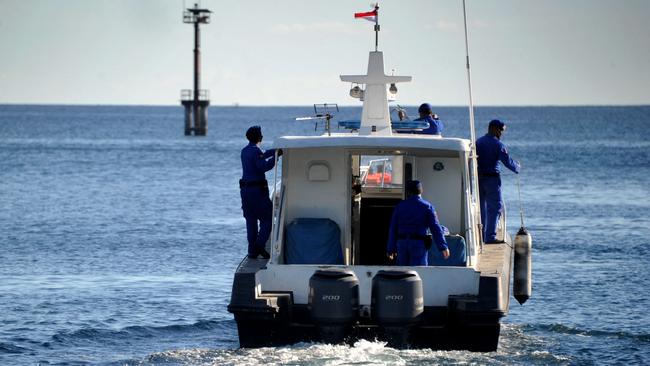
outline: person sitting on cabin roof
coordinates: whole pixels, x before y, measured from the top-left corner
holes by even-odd
[[[437,114],[432,113],[432,106],[428,103],[424,103],[419,106],[418,112],[420,117],[413,121],[425,121],[429,123],[429,127],[417,133],[423,134],[440,135],[443,129],[443,123],[439,120]]]
[[[504,243],[501,241],[497,240],[496,231],[497,227],[503,207],[503,203],[501,191],[501,185],[499,161],[510,170],[518,174],[520,170],[520,163],[510,158],[506,146],[499,140],[507,126],[501,121],[496,119],[489,122],[488,133],[480,138],[476,140],[476,150],[478,157],[478,178],[481,220],[483,227],[483,239],[485,243]]]
[[[407,198],[399,203],[394,209],[390,223],[387,250],[387,255],[391,261],[397,258],[397,265],[422,266],[428,266],[428,251],[433,241],[446,260],[450,254],[444,235],[442,227],[439,223],[435,209],[432,204],[422,198],[422,184],[416,180],[408,180],[406,184]],[[426,234],[429,229],[432,237]]]
[[[271,149],[264,152],[259,146],[263,138],[260,126],[251,126],[246,133],[249,144],[241,150],[242,176],[239,182],[243,214],[246,221],[248,248],[248,257],[254,259],[260,255],[267,260],[271,255],[265,250],[265,245],[270,235],[272,218],[272,203],[269,197],[268,184],[264,173],[275,166],[275,150]],[[278,150],[278,156],[282,155],[282,150]]]

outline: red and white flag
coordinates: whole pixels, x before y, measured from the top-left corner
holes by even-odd
[[[374,10],[367,12],[362,12],[353,14],[355,18],[362,18],[372,22],[376,22],[377,21],[378,7],[375,7]]]

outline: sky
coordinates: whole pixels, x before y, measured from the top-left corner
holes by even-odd
[[[183,8],[194,6],[192,0],[0,0],[0,104],[84,104],[179,105],[180,90],[193,87],[193,26],[182,22]],[[475,105],[650,105],[650,0],[467,0],[473,93]],[[348,0],[311,1],[303,0],[246,1],[200,0],[200,5],[213,11],[210,24],[202,25],[202,88],[210,90],[211,105],[305,105],[327,102],[349,105],[361,104],[349,96],[350,84],[339,81],[340,74],[366,74],[368,52],[374,50],[373,22],[353,19],[353,13],[371,10],[370,1]],[[399,84],[398,102],[409,106],[426,101],[436,105],[466,105],[468,98],[462,7],[462,0],[381,0],[379,50],[384,52],[386,74],[413,76],[413,82]]]

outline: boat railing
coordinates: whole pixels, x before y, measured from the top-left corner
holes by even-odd
[[[193,101],[194,99],[194,90],[190,89],[184,89],[182,90],[181,91],[181,101]],[[200,89],[198,95],[198,100],[201,101],[209,101],[209,90],[205,89]]]

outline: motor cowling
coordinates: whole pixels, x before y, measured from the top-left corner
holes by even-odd
[[[529,299],[532,294],[532,237],[528,231],[523,227],[521,227],[515,238],[514,272],[513,291],[515,299],[521,304],[525,303]]]
[[[408,344],[410,329],[419,322],[424,309],[423,291],[421,278],[415,270],[380,270],[374,277],[372,283],[372,317],[383,330],[389,346],[401,348]]]
[[[359,304],[359,282],[354,272],[344,269],[331,268],[333,269],[317,270],[311,277],[309,283],[308,309],[312,320],[317,327],[322,341],[333,344],[343,342],[350,328],[357,321]]]

